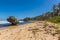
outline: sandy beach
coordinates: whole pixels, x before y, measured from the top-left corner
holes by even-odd
[[[16,26],[12,26],[5,28],[0,28],[0,40],[59,40],[58,36],[59,38],[59,34],[57,34],[56,30],[57,30],[54,23],[44,22],[38,21],[40,22],[35,22],[27,24],[20,25]]]

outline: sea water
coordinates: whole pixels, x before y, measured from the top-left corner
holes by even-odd
[[[3,27],[8,27],[12,24],[7,21],[0,21],[0,28]],[[22,21],[19,21],[19,25],[25,24],[27,22]]]

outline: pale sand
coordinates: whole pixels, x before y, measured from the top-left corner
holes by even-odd
[[[55,24],[51,23],[41,22],[35,22],[33,23],[25,24],[18,26],[13,26],[5,28],[0,29],[0,40],[58,40],[58,34],[56,34],[53,36],[52,34],[56,33],[55,30],[56,30],[55,27],[53,27],[51,26]]]

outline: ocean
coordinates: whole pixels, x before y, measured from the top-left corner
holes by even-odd
[[[7,24],[5,23],[11,24],[7,21],[0,21],[0,24]],[[19,21],[20,23],[24,23],[24,21]]]
[[[3,27],[7,27],[12,26],[10,25],[12,24],[7,21],[0,21],[0,28]],[[18,25],[26,24],[28,22],[21,21],[20,20]]]

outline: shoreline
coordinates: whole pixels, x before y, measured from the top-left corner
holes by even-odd
[[[13,39],[18,40],[31,40],[29,39],[34,40],[36,39],[37,40],[43,40],[41,39],[46,40],[44,39],[49,40],[58,40],[58,36],[60,35],[54,33],[57,33],[55,32],[56,28],[55,30],[55,25],[52,23],[46,22],[42,21],[44,22],[40,21],[41,22],[37,21],[39,22],[35,22],[21,25],[16,26],[12,26],[5,28],[1,29],[0,32],[0,40],[7,40],[5,39],[10,40],[15,40]],[[55,34],[54,36],[52,35]],[[50,30],[51,30],[51,31],[50,32]],[[36,34],[36,35],[35,36],[35,34]]]

